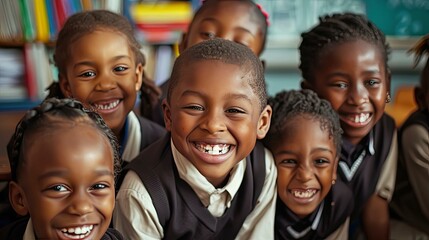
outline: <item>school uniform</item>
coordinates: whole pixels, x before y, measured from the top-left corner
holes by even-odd
[[[23,218],[10,224],[0,229],[0,239],[5,240],[35,240],[36,238],[33,227],[32,223],[31,218]],[[101,240],[121,240],[125,239],[117,230],[109,228],[103,236],[102,236]]]
[[[354,210],[351,217],[351,221],[358,219],[368,199],[375,193],[382,198],[390,201],[394,190],[397,162],[397,147],[396,130],[394,120],[385,113],[376,124],[367,136],[357,145],[353,145],[343,138],[342,148],[338,168],[338,175],[342,181],[346,183],[354,194]]]
[[[426,233],[426,238],[429,238],[429,189],[427,185],[429,181],[429,112],[427,109],[413,112],[402,126],[399,133],[400,153],[399,157],[396,189],[390,207],[396,217],[401,221],[403,221],[413,227],[408,230],[397,228],[397,232],[408,232],[410,236],[412,228],[415,228]]]
[[[274,239],[274,225],[276,190],[276,170],[271,153],[259,143],[248,157],[240,161],[231,171],[227,184],[221,188],[216,188],[175,148],[169,133],[164,138],[144,150],[139,157],[127,166],[128,171],[117,195],[116,204],[113,220],[114,227],[131,239]]]
[[[305,218],[301,219],[296,215],[284,204],[280,198],[277,199],[277,207],[275,224],[276,238],[278,240],[291,240],[295,239],[306,240],[332,239],[341,240],[348,239],[349,218],[353,208],[353,196],[350,190],[345,184],[340,181],[337,181],[328,194],[315,211]]]
[[[142,150],[162,137],[166,134],[166,130],[162,127],[155,123],[143,117],[138,117],[132,110],[128,115],[124,127],[124,135],[123,139],[120,144],[120,153],[125,165],[130,162],[136,157],[137,157]]]

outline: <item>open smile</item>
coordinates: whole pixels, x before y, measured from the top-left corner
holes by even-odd
[[[296,202],[303,204],[305,204],[311,202],[320,191],[317,189],[313,188],[309,188],[307,189],[289,189],[288,191],[292,196]]]
[[[206,163],[211,164],[219,164],[224,162],[228,160],[232,154],[234,147],[234,145],[222,143],[216,144],[212,144],[201,142],[195,142],[193,143],[194,147],[194,151],[200,160]]]
[[[356,114],[341,114],[340,116],[341,120],[349,125],[357,127],[366,126],[372,119],[373,114],[371,113],[360,113]]]
[[[94,225],[82,225],[84,226],[74,227],[62,228],[61,231],[61,233],[65,240],[66,239],[83,239],[87,237],[91,234],[93,229],[94,229]]]

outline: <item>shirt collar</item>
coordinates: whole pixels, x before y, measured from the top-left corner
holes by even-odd
[[[173,141],[171,139],[171,147],[174,160],[177,167],[180,178],[187,182],[197,195],[203,204],[207,207],[210,203],[210,195],[213,193],[221,193],[225,192],[229,195],[227,203],[227,207],[229,207],[243,180],[246,167],[246,161],[241,160],[234,167],[231,171],[229,179],[226,185],[222,188],[215,188],[198,170],[195,166],[180,153],[174,145]]]
[[[27,224],[26,229],[23,236],[23,240],[36,240],[36,239],[34,231],[32,222],[31,218],[30,218]]]

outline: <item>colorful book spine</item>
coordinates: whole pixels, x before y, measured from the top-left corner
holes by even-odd
[[[58,30],[58,24],[55,15],[55,10],[53,4],[53,0],[45,0],[45,2],[47,13],[48,20],[49,26],[49,39],[50,41],[54,41],[56,38],[56,37]]]
[[[45,0],[34,0],[34,9],[36,24],[36,32],[37,32],[36,36],[36,40],[44,42],[47,42],[49,39],[49,28],[48,17]]]
[[[31,18],[30,10],[26,0],[18,0],[19,2],[20,13],[22,17],[22,22],[23,26],[22,27],[24,35],[24,40],[27,41],[33,41],[34,39],[34,31],[33,22]]]

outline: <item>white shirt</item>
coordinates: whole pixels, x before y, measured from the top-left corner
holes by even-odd
[[[133,239],[163,239],[164,233],[151,198],[147,190],[141,180],[135,172],[129,171],[126,175],[118,193],[116,199],[116,206],[114,210],[113,221],[114,227],[122,233],[126,238]],[[178,152],[173,143],[171,143],[174,161],[177,167],[180,178],[187,182],[210,212],[215,217],[221,216],[230,205],[242,182],[246,166],[246,161],[241,161],[232,169],[229,181],[223,188],[215,188],[183,155]],[[277,173],[272,154],[265,148],[265,170],[266,174],[263,188],[258,200],[258,203],[253,210],[247,217],[236,238],[237,239],[274,239],[274,226],[276,191],[276,181]]]

